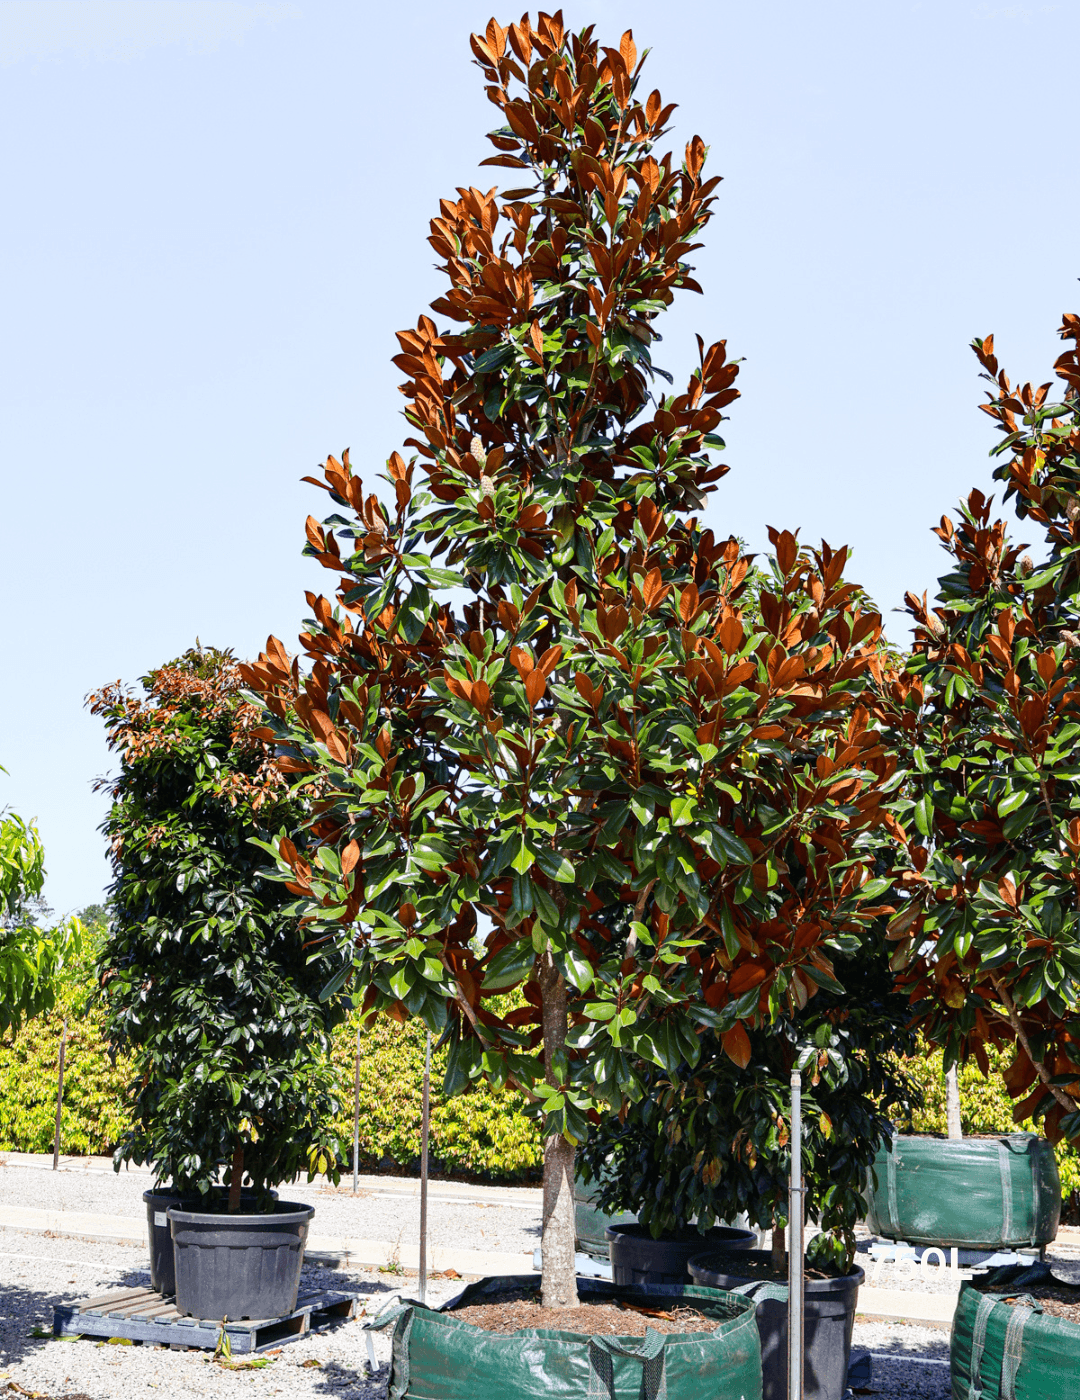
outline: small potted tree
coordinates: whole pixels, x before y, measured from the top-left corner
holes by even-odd
[[[804,1329],[807,1400],[840,1400],[844,1392],[856,1302],[863,1271],[855,1266],[855,1225],[865,1211],[865,1183],[880,1141],[889,1137],[891,1112],[910,1109],[910,1089],[897,1054],[916,1048],[906,1000],[894,990],[880,931],[873,931],[855,952],[838,956],[834,970],[845,991],[820,989],[802,1010],[780,1016],[773,1026],[749,1031],[749,1058],[741,1065],[724,1052],[720,1039],[709,1034],[698,1063],[650,1073],[649,1093],[620,1119],[607,1118],[594,1129],[582,1154],[587,1165],[605,1169],[598,1198],[607,1209],[636,1209],[646,1231],[665,1234],[695,1218],[702,1225],[741,1214],[772,1233],[772,1251],[718,1252],[703,1239],[686,1266],[695,1283],[727,1289],[758,1283],[777,1284],[758,1305],[765,1400],[781,1400],[786,1393],[787,1336],[785,1227],[788,1210],[790,1070],[797,1065],[805,1072],[803,1162],[807,1217],[821,1227],[808,1246]]]
[[[784,764],[789,715],[846,706],[879,621],[836,592],[844,559],[831,557],[817,600],[840,636],[824,635],[774,596],[776,627],[748,633],[738,606],[751,568],[736,540],[718,540],[694,515],[723,472],[716,433],[737,373],[722,343],[704,346],[684,393],[657,393],[654,320],[680,289],[696,288],[685,258],[710,216],[715,180],[704,180],[705,144],[695,136],[680,160],[651,153],[671,110],[656,92],[644,96],[633,35],[608,48],[548,15],[473,35],[473,49],[501,118],[490,163],[512,168],[520,186],[503,195],[471,189],[444,203],[430,234],[451,286],[432,308],[456,327],[442,332],[428,316],[399,335],[412,460],[390,456],[385,499],[366,492],[345,455],[322,469],[335,513],[308,525],[309,552],[339,577],[335,601],[311,594],[304,673],[275,639],[245,675],[266,700],[283,766],[312,785],[314,856],[286,837],[270,843],[308,933],[327,960],[327,994],[349,987],[368,1013],[420,1018],[447,1043],[449,1092],[481,1076],[518,1085],[543,1117],[545,1134],[542,1305],[558,1314],[576,1308],[573,1190],[575,1149],[593,1116],[616,1111],[645,1092],[645,1065],[697,1058],[700,1030],[717,1027],[738,1047],[769,997],[796,998],[828,970],[826,925],[773,929],[755,944],[733,904],[764,909],[779,875],[747,773]],[[878,805],[849,712],[804,784],[834,790],[838,822],[872,826]],[[850,846],[839,859],[836,905],[853,920],[877,892]],[[785,587],[808,582],[792,535],[783,537]],[[490,996],[521,986],[526,1005],[499,1016]],[[410,1315],[413,1342],[428,1324]]]
[[[913,656],[895,690],[896,724],[912,752],[912,782],[906,814],[911,864],[903,879],[907,901],[892,922],[897,973],[929,1038],[944,1047],[947,1062],[973,1055],[986,1073],[986,1045],[1012,1044],[1016,1055],[1006,1077],[1016,1120],[1041,1119],[1050,1140],[1080,1141],[1080,801],[1074,772],[1080,701],[1080,647],[1080,474],[1077,453],[1080,436],[1080,317],[1066,316],[1059,333],[1072,344],[1054,366],[1063,388],[1012,385],[998,364],[991,337],[973,343],[991,390],[985,409],[1004,433],[996,472],[1026,529],[1040,537],[1034,561],[991,513],[991,501],[974,490],[955,520],[944,516],[937,532],[954,562],[942,580],[938,607],[907,595],[917,626]],[[1048,1144],[1027,1134],[936,1145],[939,1153],[969,1147],[947,1195],[960,1199],[957,1226],[980,1244],[1044,1244],[1057,1232],[1058,1176]],[[962,1293],[954,1329],[954,1385],[979,1385],[976,1332],[985,1334],[988,1353],[1010,1329],[1012,1357],[1023,1356],[1014,1382],[1033,1372],[1040,1386],[1076,1369],[1080,1356],[1077,1310],[1059,1309],[1053,1292],[1045,1294],[1047,1312],[1060,1311],[1068,1326],[1037,1312],[1027,1316],[970,1289]],[[1021,1290],[1039,1299],[1038,1278],[1028,1276]],[[941,1185],[949,1168],[942,1160],[935,1179]]]
[[[263,857],[251,840],[302,815],[268,749],[252,732],[260,711],[241,699],[238,667],[230,653],[200,647],[142,677],[142,696],[112,684],[90,697],[91,710],[102,717],[120,772],[102,783],[113,800],[104,825],[112,859],[111,926],[98,958],[111,1043],[132,1057],[131,1129],[114,1157],[117,1171],[125,1161],[151,1165],[160,1184],[146,1194],[155,1289],[175,1294],[179,1311],[210,1318],[276,1317],[294,1308],[311,1207],[275,1202],[273,1188],[305,1169],[336,1171],[335,1144],[326,1137],[337,1106],[328,1056],[331,1013],[318,999],[318,972],[309,966],[300,925],[283,911],[289,895],[259,872]]]

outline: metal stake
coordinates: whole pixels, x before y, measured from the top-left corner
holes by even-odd
[[[804,1254],[803,1232],[804,1222],[804,1187],[802,1179],[801,1147],[802,1133],[801,1073],[796,1067],[791,1074],[791,1156],[789,1210],[788,1400],[803,1400],[803,1361],[804,1355],[803,1332],[804,1308],[803,1302]]]
[[[427,1212],[430,1112],[430,1083],[431,1033],[426,1033],[422,1101],[421,1150],[420,1238],[419,1257],[419,1297],[422,1304],[426,1303],[427,1275]]]
[[[63,1088],[66,1048],[67,1016],[63,1020],[61,1045],[59,1053],[58,1072],[58,1086],[55,1124],[53,1170],[58,1170],[61,1133],[61,1120],[63,1097]]]
[[[353,1172],[353,1191],[354,1197],[358,1192],[359,1125],[360,1111],[360,1054],[362,1023],[362,1019],[358,1022],[355,1067],[354,1110]]]

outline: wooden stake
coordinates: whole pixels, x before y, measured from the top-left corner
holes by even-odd
[[[61,1135],[61,1122],[66,1049],[67,1017],[64,1017],[58,1065],[58,1085],[54,1141],[54,1148],[53,1171],[58,1169]]]
[[[353,1174],[353,1191],[354,1197],[358,1192],[359,1122],[360,1114],[360,1054],[362,1021],[358,1022],[355,1065],[354,1110]]]

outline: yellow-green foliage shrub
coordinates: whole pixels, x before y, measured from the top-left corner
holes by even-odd
[[[130,1071],[122,1059],[113,1067],[106,1050],[101,1029],[102,1013],[72,1008],[72,996],[65,992],[53,1012],[30,1020],[12,1041],[0,1042],[0,1150],[52,1152],[54,1140],[58,1061],[65,1010],[68,1015],[63,1106],[61,1124],[61,1152],[71,1155],[101,1155],[111,1153],[128,1125],[123,1099]]]
[[[482,1084],[448,1100],[440,1093],[446,1052],[432,1053],[430,1157],[446,1172],[506,1179],[529,1175],[542,1165],[543,1150],[536,1121],[525,1117],[521,1095]],[[386,1156],[401,1165],[410,1165],[419,1157],[425,1029],[414,1020],[401,1027],[382,1019],[361,1035],[360,1072],[360,1159],[366,1167],[378,1166]],[[352,1143],[356,1028],[335,1033],[333,1059],[340,1072],[339,1095],[348,1108],[336,1125],[344,1140]]]
[[[1012,1116],[1012,1105],[1001,1075],[1011,1058],[1011,1052],[987,1046],[991,1075],[985,1078],[973,1060],[959,1069],[962,1131],[967,1134],[1025,1131],[1040,1132],[1039,1128],[1029,1120],[1017,1125]],[[906,1060],[905,1069],[924,1096],[924,1107],[913,1115],[910,1127],[912,1131],[945,1134],[947,1129],[944,1076],[942,1070],[942,1051],[938,1051]],[[1061,1181],[1063,1198],[1067,1199],[1080,1189],[1080,1154],[1064,1142],[1055,1147]]]
[[[64,1009],[69,1013],[61,1150],[68,1155],[111,1154],[128,1125],[124,1101],[130,1070],[124,1060],[111,1065],[101,1033],[101,1013],[72,1011],[77,996],[68,990],[55,1012],[30,1021],[13,1040],[0,1041],[0,1151],[52,1152],[54,1132],[58,1058]],[[482,1085],[448,1101],[440,1093],[446,1056],[438,1051],[432,1063],[431,1155],[446,1172],[506,1180],[526,1177],[540,1169],[543,1147],[535,1123],[523,1114],[521,1096]],[[419,1022],[400,1028],[382,1021],[361,1036],[361,1161],[366,1170],[390,1161],[407,1168],[419,1157],[424,1037]],[[336,1126],[347,1143],[352,1144],[356,1023],[340,1027],[334,1034],[332,1056],[344,1110]]]

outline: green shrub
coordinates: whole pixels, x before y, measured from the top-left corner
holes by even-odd
[[[54,1140],[58,1061],[64,1014],[69,1013],[65,1067],[64,1100],[61,1125],[61,1152],[73,1155],[99,1155],[111,1153],[128,1127],[128,1117],[123,1103],[130,1071],[123,1059],[111,1064],[104,1039],[100,1009],[82,1013],[72,1007],[73,993],[65,991],[54,1011],[28,1022],[12,1042],[0,1043],[0,1150],[51,1152]]]
[[[958,1067],[962,1130],[966,1134],[1024,1131],[1039,1132],[1030,1119],[1018,1125],[1012,1117],[1013,1102],[1008,1095],[1002,1076],[1012,1054],[1011,1049],[997,1050],[988,1045],[986,1049],[990,1063],[991,1076],[985,1077],[973,1061]],[[911,1122],[902,1126],[918,1132],[946,1133],[945,1085],[942,1069],[942,1050],[907,1059],[904,1069],[923,1095],[923,1107],[912,1115]],[[1080,1190],[1080,1152],[1062,1141],[1055,1148],[1061,1180],[1063,1198],[1067,1200]]]
[[[431,1074],[431,1159],[447,1172],[503,1179],[522,1178],[541,1168],[543,1151],[537,1122],[525,1116],[522,1097],[507,1089],[499,1090],[482,1083],[448,1099],[441,1092],[447,1052],[433,1052]],[[385,1156],[405,1167],[419,1159],[425,1030],[421,1023],[413,1020],[400,1027],[381,1019],[361,1036],[360,1155],[365,1167],[378,1166]],[[333,1060],[339,1071],[339,1096],[348,1109],[334,1127],[351,1145],[353,1133],[353,1105],[356,1038],[354,1028],[342,1028],[334,1036]]]
[[[67,990],[57,1010],[26,1025],[13,1041],[0,1042],[0,1151],[50,1152],[53,1146],[58,1058],[64,1009],[69,1010],[69,1019],[61,1148],[65,1154],[111,1154],[130,1125],[124,1101],[131,1069],[123,1058],[111,1065],[103,1033],[103,1015],[96,1009],[79,1016],[75,991]],[[520,1096],[481,1085],[447,1101],[442,1094],[445,1051],[432,1055],[432,1161],[447,1172],[505,1180],[522,1179],[537,1171],[542,1163],[542,1145],[536,1124],[524,1115]],[[387,1158],[407,1169],[419,1158],[424,1039],[419,1022],[400,1029],[383,1023],[361,1036],[361,1162],[365,1170],[379,1167]],[[332,1127],[352,1146],[356,1022],[334,1031],[332,1055],[343,1111]]]

